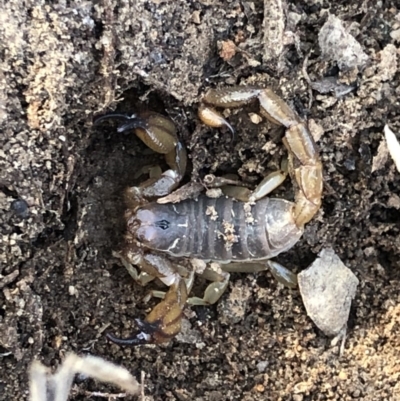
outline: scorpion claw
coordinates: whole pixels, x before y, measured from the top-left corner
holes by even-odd
[[[160,326],[159,322],[149,323],[140,319],[135,319],[136,322],[139,329],[138,332],[127,338],[119,338],[110,333],[106,334],[107,339],[116,344],[121,346],[126,345],[134,346],[137,345],[150,344],[155,342],[152,334],[160,330]]]
[[[134,129],[138,127],[138,122],[136,121],[128,121],[128,122],[122,125],[117,128],[117,132],[120,133],[124,132],[130,129]],[[143,124],[142,122],[141,127],[146,124]]]
[[[170,168],[159,179],[151,179],[140,186],[140,198],[165,196],[171,193],[178,185],[186,171],[186,167],[187,157],[185,148],[179,140],[176,132],[176,128],[172,120],[165,116],[154,112],[145,112],[138,114],[110,113],[94,118],[94,126],[107,119],[118,119],[122,120],[122,124],[118,126],[117,132],[121,133],[133,129],[138,138],[153,151],[164,155],[166,162]],[[131,206],[134,203],[130,202]]]
[[[179,277],[170,287],[169,291],[165,295],[164,299],[154,307],[145,320],[135,319],[136,323],[138,327],[138,331],[130,337],[125,339],[118,338],[109,333],[106,335],[109,340],[119,345],[127,345],[158,344],[167,342],[180,332],[181,326],[182,314],[187,298],[187,289],[185,281]]]
[[[120,113],[107,113],[107,114],[96,116],[93,121],[93,124],[97,126],[98,125],[105,120],[112,119],[112,118],[124,120],[133,120],[137,118],[137,114],[131,114],[131,115]]]

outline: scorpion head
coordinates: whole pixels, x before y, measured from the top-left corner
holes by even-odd
[[[128,235],[135,240],[142,246],[146,248],[169,253],[175,256],[180,254],[186,234],[187,222],[184,214],[178,214],[176,208],[171,204],[162,205],[151,203],[143,207],[141,207],[131,216],[130,216],[127,223]]]

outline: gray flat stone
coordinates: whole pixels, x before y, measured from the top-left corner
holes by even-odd
[[[347,323],[352,299],[354,298],[357,286],[359,281],[352,271],[345,266],[340,259],[330,247],[321,251],[318,258],[305,270],[298,274],[298,282],[301,295],[308,315],[318,327],[328,336],[337,336]]]

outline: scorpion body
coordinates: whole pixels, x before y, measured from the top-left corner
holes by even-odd
[[[159,204],[154,202],[139,208],[128,221],[128,241],[138,241],[147,248],[156,250],[168,254],[173,257],[187,257],[224,262],[238,261],[245,262],[256,261],[268,259],[291,248],[302,235],[303,230],[297,227],[292,217],[293,203],[280,199],[264,198],[255,203],[253,207],[248,203],[237,201],[229,197],[210,198],[201,194],[196,200],[190,199],[174,204]]]
[[[161,343],[169,340],[180,331],[183,308],[187,301],[199,305],[215,303],[227,288],[229,276],[228,271],[260,271],[272,266],[269,259],[291,248],[302,235],[305,224],[310,221],[320,208],[322,195],[322,165],[312,136],[306,124],[282,99],[269,89],[240,87],[206,91],[199,109],[199,119],[207,125],[217,128],[225,126],[233,132],[233,128],[214,108],[240,107],[256,99],[260,106],[260,113],[273,123],[286,127],[283,143],[288,151],[288,169],[295,187],[295,201],[291,202],[281,199],[273,199],[264,197],[285,179],[286,173],[276,172],[268,176],[252,191],[243,192],[241,188],[227,186],[224,192],[239,200],[223,196],[217,199],[212,199],[200,194],[196,200],[187,199],[175,204],[161,204],[153,201],[157,198],[165,197],[178,187],[186,167],[186,152],[179,140],[173,123],[166,117],[155,113],[127,116],[111,114],[98,118],[97,122],[109,117],[124,118],[124,123],[117,131],[134,129],[138,137],[154,151],[164,154],[169,168],[161,176],[151,178],[139,186],[129,188],[126,192],[128,206],[127,217],[127,244],[122,260],[140,268],[140,274],[131,269],[132,276],[143,285],[156,277],[169,287],[168,293],[156,292],[152,294],[163,298],[143,321],[136,319],[140,330],[130,338],[120,339],[108,334],[109,339],[119,344]],[[178,257],[185,259],[198,259],[221,262],[219,272],[209,268],[198,272],[211,281],[202,298],[187,298],[193,283],[194,270],[189,271],[181,266]]]

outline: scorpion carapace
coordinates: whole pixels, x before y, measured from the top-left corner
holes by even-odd
[[[127,212],[127,244],[122,261],[140,268],[141,274],[130,268],[130,272],[139,283],[144,284],[157,277],[169,287],[168,293],[153,291],[153,295],[164,299],[149,313],[144,322],[137,320],[139,331],[129,339],[119,339],[110,335],[109,339],[121,345],[166,342],[180,332],[182,314],[185,304],[205,305],[216,303],[227,287],[230,271],[259,271],[271,268],[275,274],[290,282],[290,275],[282,274],[269,259],[291,248],[301,237],[305,224],[311,220],[320,207],[323,187],[322,166],[313,138],[305,122],[279,97],[269,89],[239,87],[206,91],[199,109],[199,118],[206,124],[212,127],[226,126],[232,131],[234,130],[215,108],[239,107],[258,99],[261,114],[275,124],[282,125],[286,128],[283,142],[288,151],[289,158],[287,169],[295,186],[295,202],[264,197],[284,180],[287,172],[274,173],[267,177],[252,191],[243,192],[232,186],[224,188],[224,192],[233,195],[236,199],[224,196],[214,200],[201,194],[196,200],[188,199],[175,204],[161,204],[151,199],[168,194],[177,187],[183,176],[186,165],[186,154],[169,119],[154,113],[126,118],[120,131],[130,128],[150,147],[157,152],[166,154],[167,164],[171,167],[161,177],[147,181],[138,187],[128,188],[126,195],[129,208]],[[194,266],[198,266],[198,260],[220,262],[218,268],[208,266],[196,271],[212,283],[207,287],[203,298],[187,298],[193,284]]]

